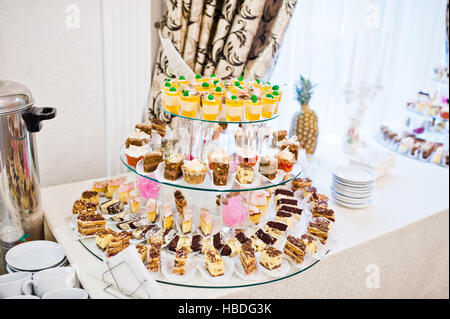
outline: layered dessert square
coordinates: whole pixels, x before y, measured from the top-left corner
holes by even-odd
[[[285,211],[279,211],[276,213],[275,220],[276,221],[277,221],[285,224],[289,226],[287,227],[291,227],[293,223],[293,214]]]
[[[249,219],[252,223],[256,225],[260,222],[262,214],[260,210],[257,208],[253,206],[251,206],[249,210]]]
[[[260,260],[260,264],[264,267],[269,270],[272,270],[280,267],[281,265],[282,252],[281,251],[270,246],[271,247],[267,247],[262,251]]]
[[[246,242],[241,246],[240,259],[240,260],[246,274],[249,275],[256,271],[256,264],[255,251],[253,247],[252,246],[251,242]]]
[[[124,211],[124,205],[122,201],[114,199],[112,199],[100,205],[100,209],[103,214],[112,215],[114,215]]]
[[[107,192],[107,188],[108,186],[107,181],[94,181],[93,184],[92,191],[95,191],[99,193],[105,193]]]
[[[165,230],[170,229],[173,227],[173,222],[172,209],[171,204],[166,203],[166,204],[163,205],[163,227]]]
[[[147,269],[151,272],[158,272],[161,258],[161,243],[155,243],[151,245],[150,244],[149,253],[148,251]]]
[[[272,236],[278,239],[282,237],[284,234],[287,228],[287,225],[283,223],[273,221],[269,221],[265,226],[264,230]]]
[[[276,238],[263,231],[264,230],[260,229],[254,233],[251,238],[252,244],[256,251],[262,251],[265,247],[269,245],[273,245],[277,240]]]
[[[121,177],[113,179],[112,179],[107,182],[108,184],[106,195],[107,198],[112,198],[114,194],[115,191],[119,188],[121,184],[125,183],[127,179],[126,177]]]
[[[156,221],[157,215],[157,201],[154,199],[149,199],[147,202],[145,207],[146,211],[146,216],[149,221],[153,223],[154,222]]]
[[[132,145],[136,146],[141,147],[148,144],[149,142],[150,136],[147,134],[141,131],[135,131],[127,137],[125,145],[127,149],[128,148]]]
[[[165,159],[165,163],[164,178],[168,180],[175,181],[183,175],[182,170],[181,168],[184,163],[184,156],[180,154],[172,154],[172,155]]]
[[[182,247],[176,251],[175,261],[174,262],[173,273],[179,275],[184,275],[185,273],[185,269],[187,260],[189,253],[189,251],[187,247]]]
[[[167,124],[163,121],[159,119],[155,118],[154,117],[151,121],[152,126],[152,130],[156,131],[161,137],[165,137],[166,133],[166,126]]]
[[[284,253],[289,257],[295,262],[298,264],[300,264],[303,262],[306,248],[306,246],[303,242],[303,241],[296,238],[292,236],[288,236],[284,247]]]
[[[143,164],[144,172],[146,173],[150,173],[155,171],[160,163],[163,161],[163,152],[161,151],[155,151],[148,153],[143,156]]]
[[[311,210],[313,217],[323,217],[329,220],[334,222],[335,220],[335,215],[333,210],[327,207],[324,207],[320,205],[313,205]]]
[[[109,243],[106,250],[108,258],[115,255],[129,246],[129,241],[131,237],[131,234],[125,231],[122,231],[114,236]]]
[[[135,128],[138,132],[139,131],[143,132],[150,136],[152,135],[152,126],[151,124],[143,123],[141,124],[136,124]]]
[[[222,247],[221,255],[225,256],[229,256],[232,257],[239,254],[241,249],[241,243],[234,237],[227,241],[227,242],[223,248]]]
[[[192,235],[191,245],[190,247],[193,252],[200,252],[202,251],[203,241],[203,237],[200,235],[194,235],[193,237]]]
[[[206,253],[206,260],[205,265],[206,263],[206,268],[212,277],[216,277],[224,275],[224,267],[222,259],[218,251],[214,249],[215,250],[211,250]]]
[[[294,178],[291,183],[292,189],[294,191],[301,190],[312,185],[312,180],[308,178]]]
[[[104,229],[97,232],[96,235],[95,239],[97,247],[103,251],[105,250],[112,239],[116,234],[117,233],[110,229]]]
[[[146,245],[138,244],[137,246],[136,244],[136,249],[143,263],[145,264],[147,260],[148,247]]]
[[[117,191],[118,193],[118,199],[124,203],[125,205],[126,203],[127,205],[130,194],[130,193],[134,188],[135,187],[134,182],[130,182],[132,183],[125,183],[120,186]]]
[[[185,206],[183,210],[183,214],[181,217],[181,223],[182,231],[183,233],[187,233],[191,232],[192,224],[192,210],[189,206]]]
[[[76,200],[74,203],[72,212],[74,213],[72,214],[83,214],[87,215],[92,214],[96,214],[97,212],[97,204],[92,203],[83,201],[81,200]]]
[[[318,248],[317,245],[317,239],[313,236],[307,233],[306,233],[301,236],[301,239],[306,246],[306,248],[311,255],[315,254],[316,253]]]
[[[187,205],[187,201],[181,191],[177,190],[174,193],[175,204],[178,212],[182,215],[184,207]]]
[[[81,200],[87,202],[88,202],[99,205],[99,196],[98,192],[94,191],[84,191],[81,196]]]
[[[140,240],[145,240],[152,237],[153,236],[160,231],[161,227],[155,224],[151,224],[153,225],[148,225],[137,229],[133,231],[132,230],[132,235],[133,239]]]
[[[317,236],[322,244],[326,244],[327,238],[328,240],[328,231],[329,231],[331,227],[331,223],[328,219],[322,218],[313,218],[309,223],[307,229],[310,234]]]
[[[215,249],[220,250],[224,245],[222,235],[219,231],[218,233],[217,232],[213,237],[213,245]]]
[[[95,235],[98,231],[103,230],[106,228],[106,219],[101,215],[103,214],[95,214],[91,215],[78,215],[77,220],[77,228],[80,235],[84,236],[88,236]]]
[[[237,168],[236,178],[239,183],[242,184],[252,184],[254,177],[254,171],[251,165],[244,163],[240,163]]]
[[[210,212],[208,208],[201,208],[200,219],[200,228],[203,234],[206,236],[210,234],[212,230],[212,220]]]
[[[264,176],[270,180],[271,180],[275,179],[277,172],[278,164],[277,159],[271,156],[266,155],[261,157],[259,165],[259,173]]]

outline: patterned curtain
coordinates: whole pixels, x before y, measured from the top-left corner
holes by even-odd
[[[213,73],[222,78],[234,78],[244,74],[247,80],[267,77],[276,61],[277,55],[286,29],[292,16],[297,0],[164,0],[163,20],[158,25],[164,38],[170,39],[182,57],[195,73],[209,75]],[[168,60],[160,46],[156,59],[148,105],[148,112],[149,118],[157,117],[167,122],[171,120],[169,115],[159,110],[160,100],[160,85],[168,75]]]

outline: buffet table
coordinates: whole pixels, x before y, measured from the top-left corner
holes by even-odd
[[[331,201],[330,205],[335,211],[338,242],[334,250],[325,258],[306,271],[286,279],[261,286],[238,288],[191,288],[160,284],[167,296],[171,298],[391,298],[448,298],[449,276],[449,219],[449,172],[447,168],[420,162],[397,155],[397,164],[390,174],[376,181],[372,206],[356,210],[344,208]],[[64,247],[68,259],[73,266],[77,268],[81,283],[92,298],[112,298],[103,290],[106,285],[96,277],[103,264],[72,237],[73,233],[68,224],[72,216],[72,204],[81,192],[91,187],[92,180],[50,187],[43,189],[43,200],[47,225],[58,242]],[[333,168],[348,163],[340,145],[321,143],[317,152],[319,166],[314,180],[319,192],[329,195]],[[379,147],[376,142],[372,140],[373,147]]]

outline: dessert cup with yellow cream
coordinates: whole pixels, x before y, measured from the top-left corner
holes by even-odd
[[[202,111],[203,117],[205,120],[212,121],[216,121],[219,110],[219,102],[214,96],[210,94],[207,98],[203,98],[202,101]]]
[[[162,101],[164,109],[171,113],[176,114],[180,113],[179,112],[180,106],[180,93],[175,87],[171,86],[170,89],[162,91]]]
[[[245,103],[245,115],[247,120],[252,121],[256,121],[260,119],[262,108],[262,101],[259,99],[254,95],[253,95],[250,100],[246,100]]]
[[[181,115],[186,117],[195,118],[198,107],[199,106],[200,98],[198,95],[193,95],[188,91],[184,91],[180,98],[181,100]]]

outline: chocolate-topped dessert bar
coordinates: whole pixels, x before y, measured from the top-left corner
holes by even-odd
[[[254,233],[251,238],[253,247],[254,247],[256,251],[262,251],[265,247],[269,245],[273,245],[277,240],[276,238],[263,231],[264,230],[260,229]]]
[[[240,232],[236,234],[235,237],[241,244],[243,244],[247,242],[251,242],[251,240],[247,237],[246,236],[243,232]]]
[[[328,219],[322,218],[314,218],[309,222],[307,230],[311,234],[317,236],[322,244],[326,244],[326,242],[328,238],[328,232],[331,227],[331,223]]]
[[[265,225],[264,230],[272,236],[278,239],[282,237],[287,228],[287,225],[283,223],[272,221],[270,221]]]
[[[176,251],[175,261],[174,262],[173,273],[179,275],[184,275],[185,273],[185,269],[186,263],[189,253],[189,251],[187,247],[182,247]]]
[[[291,227],[293,223],[293,215],[292,213],[280,210],[276,212],[275,221],[277,221],[285,224],[289,226],[287,227]]]
[[[195,235],[193,236],[192,237],[191,246],[191,250],[194,252],[201,252],[202,250],[203,237],[200,235]]]
[[[312,185],[312,180],[308,178],[297,178],[293,179],[291,184],[292,186],[292,190],[294,191],[301,190]]]
[[[124,205],[122,201],[114,199],[111,199],[106,202],[100,205],[101,212],[104,214],[110,215],[114,215],[124,211]]]
[[[176,252],[178,245],[178,244],[180,237],[179,235],[176,235],[170,242],[168,246],[168,249],[171,251]]]
[[[241,246],[240,259],[240,260],[246,274],[249,275],[254,272],[256,271],[256,264],[255,251],[253,247],[252,246],[251,242],[246,242]]]
[[[183,214],[183,210],[186,205],[187,207],[187,202],[183,194],[178,190],[177,189],[174,193],[174,197],[177,210],[180,214],[181,215]]]
[[[269,270],[272,270],[280,267],[281,265],[282,252],[280,250],[276,249],[273,247],[266,247],[262,252],[260,260],[260,264],[264,267]]]
[[[223,261],[218,251],[214,249],[215,250],[211,250],[206,253],[206,261],[205,259],[206,268],[212,277],[216,277],[224,275],[224,268]]]
[[[315,206],[313,205],[312,209],[311,210],[313,217],[322,217],[326,218],[331,221],[335,221],[335,217],[334,212],[333,210],[328,208],[329,207],[324,207],[319,205]]]
[[[222,247],[221,255],[225,256],[229,256],[231,257],[236,255],[240,253],[241,247],[241,243],[234,237],[227,241],[227,242],[223,248]]]
[[[159,269],[160,262],[161,256],[161,244],[156,243],[151,245],[150,246],[148,256],[148,260],[147,269],[152,272],[157,272]]]
[[[150,137],[152,134],[152,125],[150,124],[143,123],[141,124],[136,124],[135,127],[136,130],[143,132],[149,135]]]
[[[103,230],[106,228],[106,219],[101,215],[103,214],[94,214],[90,215],[78,215],[77,220],[77,227],[78,231],[81,235],[86,236],[95,235],[98,231]]]
[[[220,250],[224,245],[220,231],[213,236],[213,245],[215,249]]]
[[[87,202],[80,200],[76,200],[73,206],[73,214],[88,215],[96,214],[98,205],[90,202]]]
[[[317,240],[315,237],[308,233],[306,233],[301,236],[301,240],[305,243],[307,249],[311,255],[315,254],[316,253],[318,248],[317,245]]]
[[[142,240],[148,239],[149,238],[156,234],[156,233],[160,231],[161,227],[155,224],[151,224],[153,225],[148,225],[133,231],[132,234],[133,239]]]
[[[158,133],[161,137],[165,137],[166,133],[166,123],[160,119],[154,118],[151,120],[152,125],[152,129]]]
[[[96,191],[84,191],[81,196],[81,200],[87,202],[93,203],[98,205],[99,203],[99,193]]]
[[[288,236],[284,247],[284,253],[288,256],[295,262],[298,264],[300,264],[303,262],[306,248],[305,242],[304,244],[303,241],[296,238],[292,236]]]

